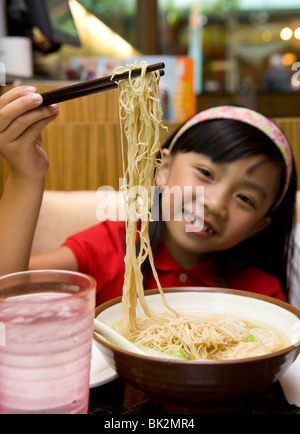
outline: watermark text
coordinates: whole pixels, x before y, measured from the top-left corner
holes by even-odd
[[[6,86],[6,68],[4,63],[2,62],[0,62],[0,86]]]
[[[0,347],[5,347],[6,345],[6,331],[5,324],[4,324],[0,322]]]
[[[102,198],[97,207],[96,214],[99,221],[109,220],[116,221],[176,221],[185,221],[186,225],[186,232],[198,232],[203,229],[204,217],[204,186],[176,186],[160,188],[151,185],[150,196],[146,187],[140,185],[128,188],[124,187],[124,180],[120,178],[119,185],[119,194],[111,195],[110,193],[115,191],[113,187],[107,186],[100,187],[97,192],[97,197]]]
[[[291,66],[292,71],[296,71],[292,76],[291,81],[292,87],[296,89],[296,88],[300,88],[300,62],[296,62]]]

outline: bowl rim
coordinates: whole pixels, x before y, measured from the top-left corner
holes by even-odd
[[[222,365],[247,363],[256,362],[263,359],[268,359],[277,357],[298,349],[300,353],[300,340],[296,343],[277,351],[264,355],[246,358],[223,360],[192,360],[172,359],[156,357],[149,355],[140,355],[117,347],[107,342],[94,332],[94,339],[102,345],[111,350],[119,352],[125,355],[130,355],[134,358],[151,360],[155,363],[169,363],[183,364],[218,365],[221,363]],[[173,287],[163,288],[163,293],[186,292],[201,292],[222,293],[241,296],[258,299],[268,303],[274,304],[292,313],[300,320],[300,310],[294,306],[284,301],[265,295],[248,291],[227,288],[209,287],[193,287]],[[112,306],[122,303],[122,296],[119,296],[97,306],[95,310],[95,318],[97,318],[100,313]],[[159,289],[150,289],[145,291],[145,296],[159,294]]]

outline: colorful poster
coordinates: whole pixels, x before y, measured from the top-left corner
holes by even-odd
[[[78,69],[82,70],[91,69],[90,71],[86,71],[85,75],[90,75],[100,77],[110,75],[115,68],[121,66],[129,65],[136,62],[138,63],[144,60],[150,64],[164,62],[165,64],[165,74],[161,79],[160,84],[161,102],[165,120],[183,122],[190,117],[196,112],[196,95],[194,81],[194,62],[192,57],[184,56],[145,56],[134,58],[121,59],[113,58],[100,58],[87,61],[87,59],[81,58],[72,59],[71,68],[75,76]]]

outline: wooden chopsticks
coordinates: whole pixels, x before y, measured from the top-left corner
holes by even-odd
[[[43,93],[40,94],[43,98],[42,106],[47,106],[53,104],[58,103],[85,96],[112,89],[118,87],[118,81],[129,78],[129,72],[132,77],[140,75],[142,70],[141,68],[137,68],[130,71],[126,71],[120,74],[116,74],[111,76],[107,76],[92,80],[83,82],[54,90]],[[165,68],[165,64],[161,62],[161,63],[152,64],[147,66],[146,71],[151,72],[158,70],[160,70],[160,76],[164,75],[164,71],[161,69]]]

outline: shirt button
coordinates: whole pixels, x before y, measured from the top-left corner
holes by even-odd
[[[185,273],[181,273],[179,276],[179,280],[182,282],[186,282],[188,279],[188,275]]]

